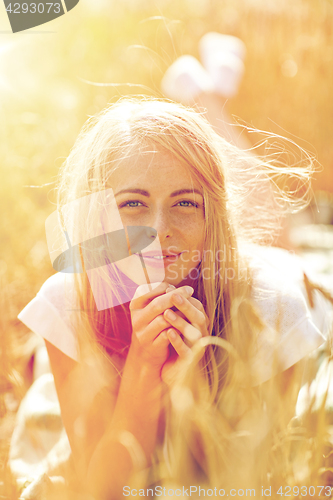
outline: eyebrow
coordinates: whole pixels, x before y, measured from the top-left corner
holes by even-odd
[[[115,194],[115,196],[126,193],[140,194],[143,196],[150,197],[150,195],[148,191],[140,189],[135,188],[131,189],[130,188],[128,189],[122,190]],[[201,192],[197,189],[180,189],[170,194],[170,197],[175,197],[184,194],[191,194],[195,193],[201,195],[199,196],[203,196]]]

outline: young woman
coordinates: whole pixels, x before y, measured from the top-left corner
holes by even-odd
[[[290,385],[290,378],[303,358],[323,343],[324,338],[312,322],[302,294],[283,274],[257,258],[255,247],[244,243],[261,236],[272,214],[265,218],[265,199],[259,197],[258,207],[247,209],[247,200],[254,188],[287,171],[245,155],[216,134],[203,117],[193,110],[174,103],[145,98],[121,100],[90,120],[81,133],[61,172],[58,209],[63,230],[71,244],[80,246],[81,272],[57,274],[48,279],[37,296],[20,314],[20,319],[45,338],[64,422],[77,468],[86,489],[98,498],[119,499],[133,487],[161,484],[204,484],[220,487],[234,466],[249,488],[254,480],[247,465],[269,433],[267,421],[283,403],[286,422],[291,417],[286,406],[295,400],[282,398],[300,385]],[[121,245],[113,235],[124,228],[130,252],[113,260],[89,261],[86,241],[103,234],[111,238],[109,258]],[[140,249],[131,253],[131,228],[141,226],[146,233]],[[297,172],[298,180],[308,183],[311,168],[307,166]],[[277,380],[277,392],[264,393],[265,382]],[[246,431],[262,437],[238,439]],[[262,458],[254,464],[261,472]],[[265,420],[265,431],[257,426]],[[283,194],[274,183],[277,195]]]

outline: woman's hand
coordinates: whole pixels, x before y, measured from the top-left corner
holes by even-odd
[[[192,346],[201,338],[208,335],[208,329],[209,321],[204,309],[200,301],[192,297],[186,298],[179,294],[178,289],[169,293],[173,306],[177,307],[178,311],[174,312],[168,308],[164,313],[165,319],[169,322],[172,327],[168,329],[166,333],[175,352],[171,354],[163,366],[161,374],[162,380],[169,385],[177,374],[181,361],[186,358],[192,355]],[[181,336],[185,337],[183,341]]]
[[[130,304],[130,308],[132,323],[132,339],[129,354],[129,359],[140,366],[146,366],[157,371],[159,375],[163,366],[169,355],[169,350],[168,348],[170,340],[166,332],[172,325],[163,314],[176,304],[172,303],[175,299],[171,293],[165,293],[170,285],[167,283],[162,283],[148,293],[141,294],[145,291],[146,285],[138,287],[135,295]],[[177,289],[177,294],[186,301],[193,294],[193,288],[186,286]],[[181,344],[185,344],[180,338],[177,344],[178,349],[182,348]]]

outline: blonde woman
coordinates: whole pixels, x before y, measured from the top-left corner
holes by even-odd
[[[301,293],[284,275],[258,259],[247,241],[263,240],[275,215],[271,213],[271,200],[249,210],[246,204],[253,188],[287,174],[287,170],[245,155],[216,134],[206,120],[194,110],[169,102],[146,98],[120,100],[89,121],[80,134],[60,174],[58,210],[69,239],[81,242],[81,272],[56,274],[48,279],[37,296],[20,314],[20,319],[45,339],[65,426],[71,446],[73,457],[85,489],[98,498],[117,499],[138,493],[137,486],[203,484],[219,487],[226,471],[236,464],[250,488],[252,475],[244,472],[244,441],[238,447],[235,432],[244,432],[249,421],[243,418],[249,410],[265,408],[260,391],[270,379],[278,377],[278,396],[283,397],[294,369],[304,357],[325,341],[312,321]],[[83,234],[94,236],[96,226],[116,230],[139,226],[152,229],[146,248],[112,262],[88,267],[84,254]],[[112,211],[101,214],[101,204],[96,201],[81,211],[75,203],[97,193],[112,193]],[[306,165],[293,174],[307,186],[312,165]],[[248,174],[242,181],[242,161],[247,171],[257,172],[251,185]],[[264,435],[247,449],[252,457]],[[281,202],[283,193],[274,182],[276,194]],[[232,436],[233,456],[226,459]],[[270,416],[279,403],[274,396]],[[113,216],[122,225],[113,227]]]

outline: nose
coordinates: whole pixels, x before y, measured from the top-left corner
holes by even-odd
[[[169,216],[167,212],[163,210],[159,210],[161,211],[156,212],[152,218],[150,226],[155,229],[159,238],[160,242],[164,241],[166,239],[171,237],[173,233],[172,232],[171,222]]]

